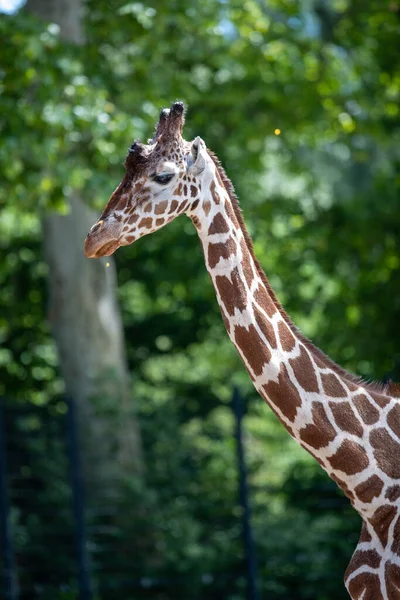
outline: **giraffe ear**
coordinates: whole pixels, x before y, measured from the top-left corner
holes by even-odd
[[[194,139],[191,145],[191,156],[188,157],[188,172],[192,175],[197,175],[201,174],[204,170],[206,165],[206,160],[207,152],[205,144],[203,140],[199,136]]]

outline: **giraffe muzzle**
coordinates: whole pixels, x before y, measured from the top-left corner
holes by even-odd
[[[116,249],[120,246],[119,238],[120,238],[119,224],[115,223],[107,223],[103,220],[100,220],[93,225],[86,237],[84,244],[84,252],[87,258],[99,258],[105,256],[109,256],[114,253]]]

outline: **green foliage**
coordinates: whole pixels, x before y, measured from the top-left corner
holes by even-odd
[[[0,99],[0,247],[5,256],[0,265],[0,392],[16,402],[46,405],[62,390],[57,358],[46,315],[46,267],[42,259],[40,219],[45,210],[66,210],[65,200],[76,190],[100,211],[122,175],[122,162],[133,137],[149,137],[159,109],[178,97],[190,105],[185,136],[201,135],[222,161],[239,194],[258,257],[290,316],[319,346],[342,365],[369,378],[400,377],[400,303],[399,192],[400,184],[399,125],[400,63],[398,50],[399,10],[396,4],[360,0],[310,4],[275,0],[268,2],[141,2],[90,0],[86,3],[87,42],[80,49],[60,41],[57,25],[39,23],[22,10],[14,17],[1,16]],[[265,597],[311,599],[346,598],[341,579],[358,535],[359,521],[316,464],[291,442],[272,414],[260,403],[225,333],[194,228],[182,218],[159,232],[117,253],[118,287],[126,334],[128,359],[134,375],[133,398],[140,418],[147,467],[144,488],[126,481],[127,517],[120,521],[118,544],[126,544],[125,567],[137,578],[176,580],[165,592],[154,590],[153,597],[244,598],[243,561],[230,402],[233,383],[238,384],[249,399],[247,448],[254,509],[254,528]],[[93,535],[93,540],[108,552],[93,553],[101,598],[116,598],[117,591],[107,591],[104,565],[119,566],[114,545]],[[35,465],[36,474],[51,482],[61,458],[58,451]],[[15,524],[22,540],[40,536],[41,520]],[[92,526],[108,526],[106,520],[91,513]],[[55,504],[65,502],[65,490],[56,491]],[[51,499],[50,486],[45,481],[43,494]],[[60,597],[74,597],[68,588]]]

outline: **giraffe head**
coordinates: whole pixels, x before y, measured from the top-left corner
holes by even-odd
[[[181,137],[184,121],[184,106],[182,102],[174,102],[170,109],[162,109],[154,137],[147,145],[135,140],[128,153],[125,163],[126,172],[121,183],[114,192],[99,219],[90,230],[85,241],[85,253],[88,258],[96,258],[111,255],[118,247],[128,245],[143,236],[155,231],[171,221],[180,214],[189,212],[200,203],[202,181],[208,168],[213,169],[213,162],[206,149],[204,142],[198,137],[192,142],[187,142]]]

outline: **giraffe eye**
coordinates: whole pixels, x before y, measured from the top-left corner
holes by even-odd
[[[173,173],[161,173],[161,174],[154,176],[153,180],[158,183],[160,184],[164,184],[164,185],[170,182],[172,179],[174,175]]]

